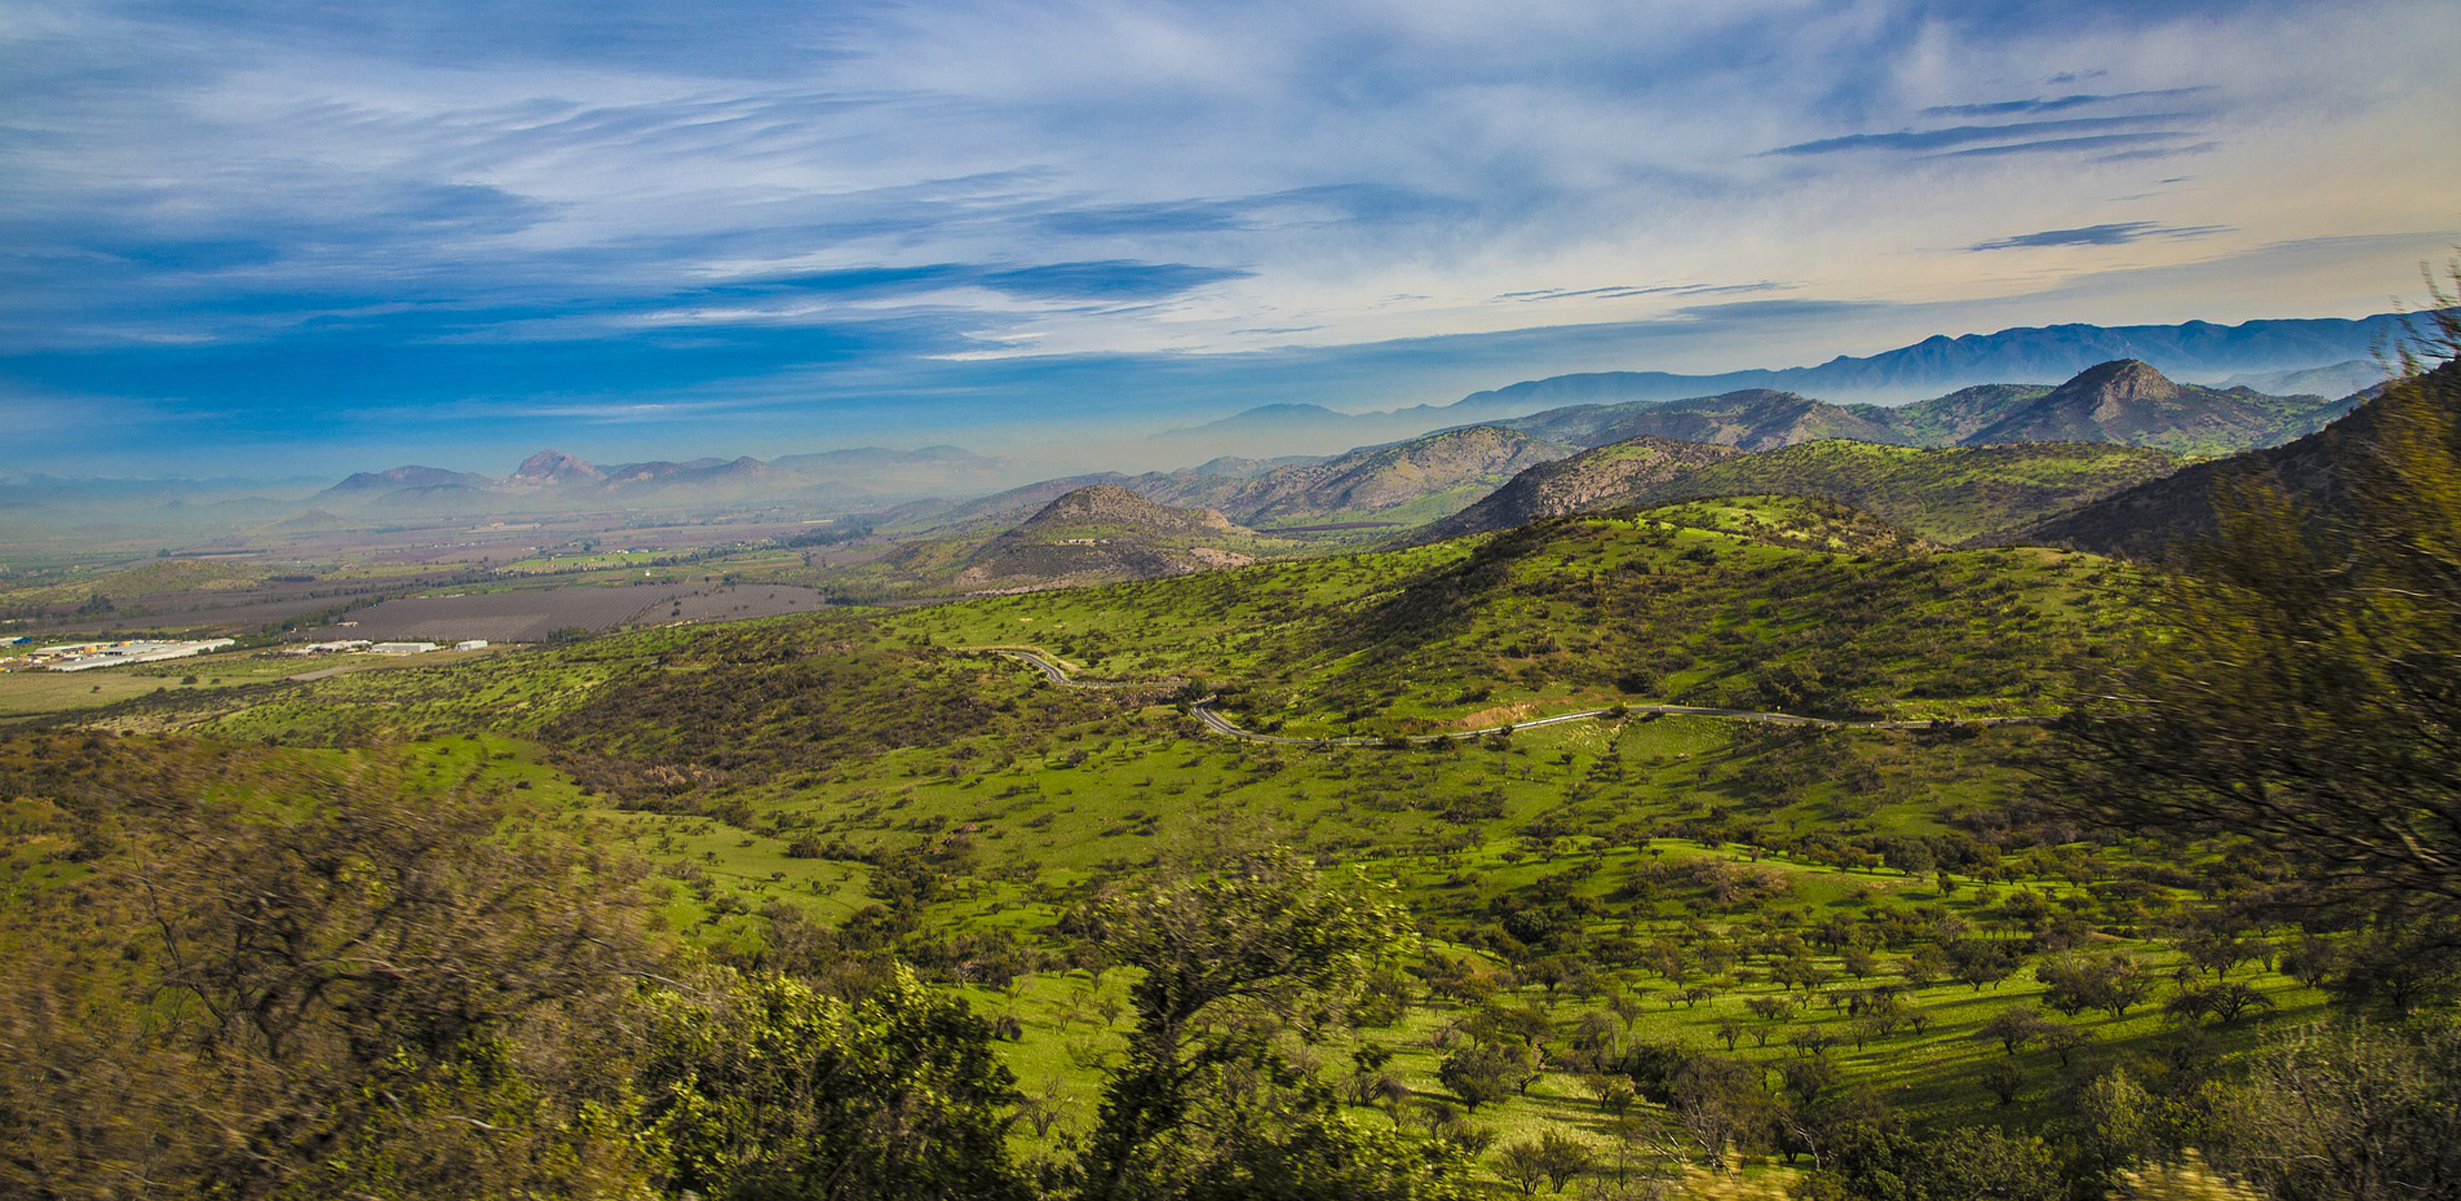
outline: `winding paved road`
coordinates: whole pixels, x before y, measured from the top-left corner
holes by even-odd
[[[1066,687],[1097,689],[1174,688],[1186,683],[1184,679],[1177,677],[1164,677],[1148,680],[1092,680],[1073,677],[1059,664],[1038,648],[1019,646],[980,646],[950,648],[961,653],[989,653],[1031,665],[1054,684]]]
[[[1403,743],[1416,744],[1467,739],[1570,722],[1633,714],[1698,716],[1781,725],[1850,729],[1915,730],[1953,727],[2045,724],[2054,719],[2043,716],[2024,716],[1898,720],[1844,720],[1740,709],[1662,704],[1630,704],[1617,707],[1592,709],[1472,730],[1398,736]],[[1176,687],[1186,682],[1177,676],[1145,681],[1087,680],[1075,678],[1038,648],[1011,646],[951,648],[960,652],[996,654],[1032,666],[1053,684],[1064,687],[1114,689]],[[1368,746],[1389,744],[1393,738],[1368,736],[1307,738],[1258,733],[1236,725],[1211,707],[1215,698],[1208,696],[1192,703],[1189,710],[1209,732],[1225,737],[1259,743],[1300,746]]]

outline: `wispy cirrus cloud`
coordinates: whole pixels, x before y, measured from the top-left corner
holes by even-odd
[[[2080,246],[2121,246],[2149,239],[2196,239],[2227,232],[2230,227],[2217,225],[2191,226],[2170,226],[2148,221],[2131,221],[2043,231],[1988,240],[1968,247],[1971,251],[1981,251]]]
[[[2107,144],[2114,139],[2144,139],[2188,136],[2178,131],[2145,130],[2140,127],[2181,120],[2192,115],[2181,111],[2137,115],[2076,118],[1844,135],[1779,147],[1767,153],[1798,156],[1860,151],[1881,151],[1987,153],[2004,149],[2056,145],[2082,146]],[[1994,147],[1980,147],[1976,144],[2002,144]],[[2101,132],[2131,128],[2126,132]]]
[[[2213,92],[2211,84],[2190,87],[2159,89],[2107,94],[2075,93],[2049,98],[2038,97],[1982,103],[1935,105],[1920,110],[1919,115],[1927,117],[1993,117],[2065,111],[2072,109],[2149,100],[2174,100]]]
[[[2126,161],[2164,157],[2191,152],[2182,140],[2196,135],[2185,131],[2149,131],[2150,132],[2091,135],[2023,141],[1945,151],[1931,157],[1946,159],[1998,157],[2052,153],[2065,154],[2093,151],[2110,152],[2095,156],[2095,161]]]
[[[1750,293],[1783,290],[1791,285],[1767,281],[1737,284],[1621,285],[1574,289],[1550,288],[1508,292],[1497,295],[1493,300],[1525,303],[1634,298],[1656,296],[1679,296],[1684,297]]]

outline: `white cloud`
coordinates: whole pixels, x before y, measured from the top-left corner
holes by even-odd
[[[491,336],[567,338],[638,326],[762,327],[915,320],[929,354],[1206,353],[1649,319],[1698,300],[1628,287],[1784,281],[1791,296],[2000,312],[2008,323],[2340,312],[2408,282],[2382,279],[2383,247],[2304,254],[2276,286],[2219,264],[2277,262],[2279,242],[2455,229],[2461,106],[2448,65],[2461,51],[2448,0],[2384,0],[2348,6],[1916,6],[1892,3],[1377,0],[1174,5],[1146,0],[806,6],[609,6],[603,45],[536,13],[494,38],[484,7],[279,18],[244,7],[0,3],[7,122],[0,227],[21,250],[5,329],[13,345],[265,338],[326,320],[505,309]],[[980,270],[1104,261],[1180,266],[1203,283],[1133,303],[1080,303],[966,284],[909,295],[700,296],[701,289],[806,272],[960,264]],[[2094,127],[2141,140],[2012,148],[2018,135],[1903,149],[1869,135],[2157,114],[2163,119]],[[2208,236],[1970,249],[2034,233],[2107,227],[2212,231]],[[1817,156],[1766,152],[1841,137],[1867,139]],[[1584,294],[1532,305],[1497,297],[1545,289]]]

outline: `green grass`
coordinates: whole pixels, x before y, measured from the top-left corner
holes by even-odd
[[[115,566],[75,565],[40,574],[26,585],[0,590],[0,608],[21,606],[75,604],[100,594],[122,604],[150,597],[197,590],[220,591],[247,587],[263,580],[262,564],[219,560],[155,557],[127,561]]]
[[[237,651],[131,666],[95,669],[69,673],[40,670],[0,672],[0,719],[100,708],[153,694],[223,689],[270,682],[321,665],[320,661],[249,651]]]

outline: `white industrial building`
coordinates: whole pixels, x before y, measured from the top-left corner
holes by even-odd
[[[125,641],[106,643],[68,644],[39,648],[29,653],[25,658],[35,665],[56,671],[73,671],[182,658],[235,645],[233,638],[189,641]]]

